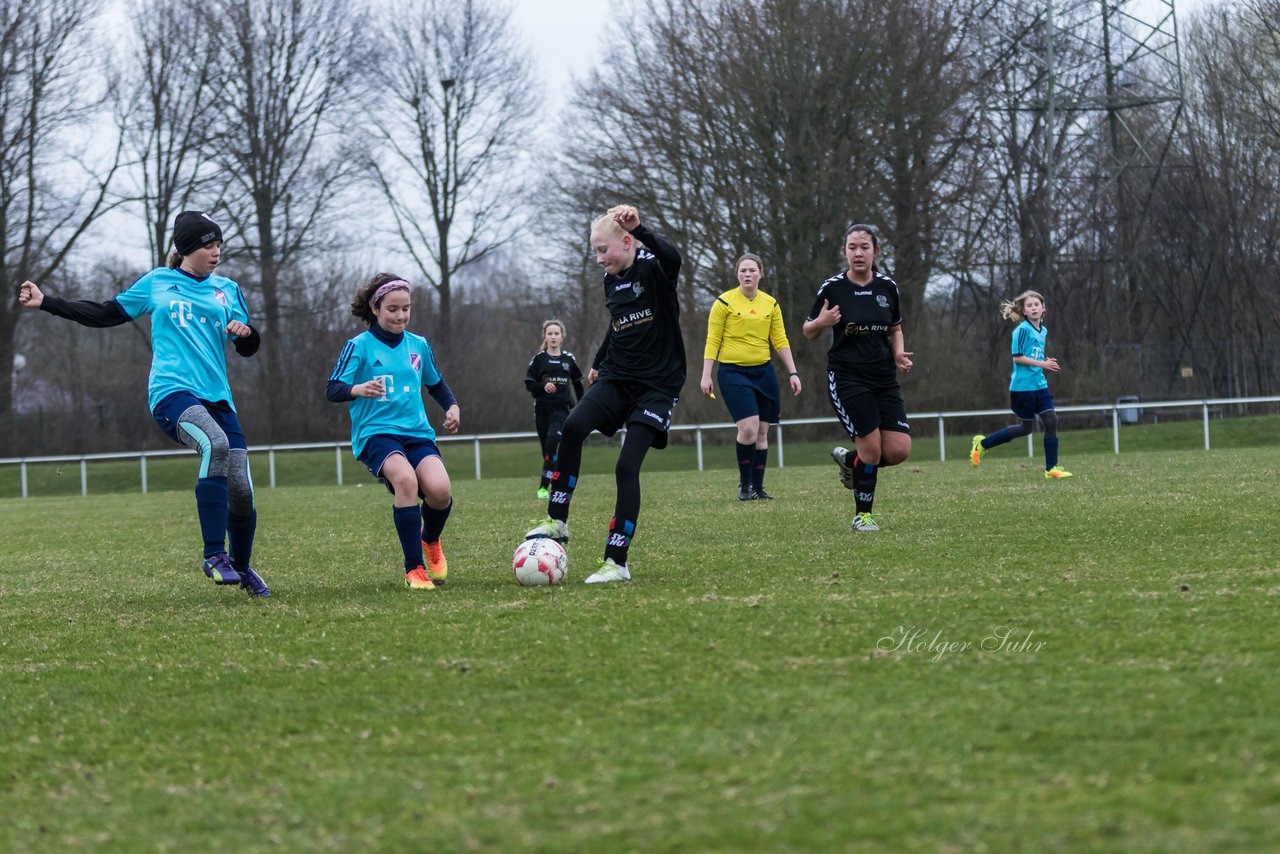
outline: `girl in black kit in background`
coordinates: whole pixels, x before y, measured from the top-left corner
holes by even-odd
[[[569,390],[571,384],[577,400],[583,397],[582,374],[572,353],[561,351],[564,338],[564,327],[561,321],[553,319],[542,324],[542,349],[530,360],[525,377],[525,386],[533,397],[535,422],[542,453],[542,474],[537,496],[544,500],[549,499],[549,486],[554,470],[563,425],[573,405]]]
[[[568,515],[581,461],[582,445],[593,429],[610,436],[625,425],[626,433],[615,470],[617,498],[600,569],[586,579],[587,584],[630,581],[627,557],[640,509],[640,467],[649,448],[666,448],[671,417],[687,373],[676,285],[682,259],[675,247],[642,225],[636,208],[626,205],[612,208],[592,223],[591,246],[605,273],[603,284],[605,302],[611,316],[610,327],[593,363],[591,386],[565,421],[548,506],[548,518],[529,531],[525,538],[548,537],[564,543],[569,538]]]
[[[880,530],[872,514],[878,467],[897,465],[907,459],[911,449],[910,428],[896,373],[910,371],[912,353],[905,351],[897,284],[875,266],[879,238],[874,226],[857,224],[847,229],[842,246],[848,269],[824,281],[801,331],[808,340],[818,340],[824,328],[832,328],[832,342],[828,352],[828,392],[833,408],[855,446],[854,452],[838,446],[831,451],[844,486],[854,491],[855,507],[852,529],[860,533]]]

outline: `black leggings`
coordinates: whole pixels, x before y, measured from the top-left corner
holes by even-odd
[[[655,426],[637,422],[629,424],[615,468],[617,495],[614,519],[637,521],[641,499],[639,472],[647,452],[662,435],[662,431]],[[576,478],[581,464],[582,448],[587,436],[605,421],[606,415],[603,409],[589,399],[583,399],[570,413],[564,425],[559,448],[557,469],[565,483],[569,477]]]

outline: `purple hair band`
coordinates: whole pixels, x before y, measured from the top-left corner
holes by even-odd
[[[411,291],[410,285],[405,281],[400,279],[396,279],[383,284],[375,292],[371,300],[371,304],[375,306],[379,305],[383,298],[389,293],[396,290],[403,290],[407,292]]]

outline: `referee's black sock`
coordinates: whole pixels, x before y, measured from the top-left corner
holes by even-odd
[[[751,482],[752,470],[755,454],[755,448],[753,444],[744,444],[739,442],[735,442],[735,446],[740,477],[740,485],[749,485]]]
[[[753,486],[758,489],[762,487],[767,464],[768,448],[754,448],[754,457],[751,481]]]

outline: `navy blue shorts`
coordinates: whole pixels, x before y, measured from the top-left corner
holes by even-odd
[[[403,455],[415,471],[422,460],[431,456],[442,457],[435,442],[430,439],[383,434],[379,434],[368,438],[358,460],[393,493],[394,489],[380,473],[388,457],[397,453]]]
[[[770,362],[755,366],[745,366],[726,364],[720,364],[717,375],[720,392],[733,420],[737,422],[756,415],[765,424],[777,424],[780,412],[780,392],[776,376]]]
[[[1033,391],[1010,391],[1011,409],[1022,420],[1032,420],[1040,413],[1054,410],[1054,401],[1048,387]]]
[[[181,391],[172,393],[161,400],[152,412],[154,420],[165,434],[179,444],[184,444],[178,432],[178,421],[182,414],[193,406],[202,406],[227,436],[229,449],[247,449],[247,443],[236,412],[225,402],[211,402],[198,399],[191,392]]]

